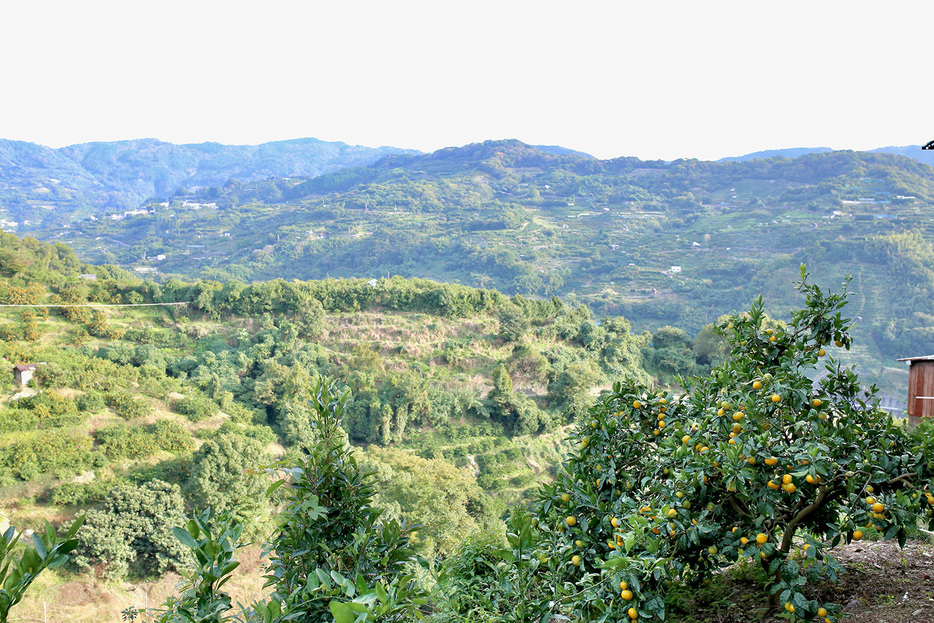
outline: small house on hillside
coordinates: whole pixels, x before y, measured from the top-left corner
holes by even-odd
[[[934,417],[934,355],[925,356],[899,359],[899,361],[907,361],[909,365],[909,382],[907,411],[910,425],[917,425],[923,417]]]
[[[14,383],[21,387],[26,387],[28,384],[39,364],[21,364],[14,367]]]

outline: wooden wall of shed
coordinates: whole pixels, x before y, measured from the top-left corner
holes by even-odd
[[[919,417],[934,417],[934,399],[924,399],[923,397],[934,397],[934,361],[918,361],[912,363],[910,369],[908,397],[908,415]]]

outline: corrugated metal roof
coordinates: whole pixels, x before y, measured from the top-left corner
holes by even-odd
[[[906,361],[910,362],[919,361],[934,361],[934,355],[929,355],[927,356],[914,357],[906,358],[901,358],[897,361]]]

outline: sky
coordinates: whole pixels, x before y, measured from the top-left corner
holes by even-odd
[[[927,0],[891,3],[848,1],[590,1],[328,0],[241,2],[204,0],[32,1],[0,4],[0,137],[58,147],[82,142],[150,138],[177,143],[251,144],[306,137],[373,147],[387,145],[428,151],[492,139],[514,138],[534,145],[560,145],[604,158],[635,156],[645,159],[718,158],[768,149],[824,146],[842,150],[921,144],[934,139],[930,102],[931,14]]]

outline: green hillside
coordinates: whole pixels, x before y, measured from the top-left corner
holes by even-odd
[[[371,148],[309,138],[273,142],[252,146],[234,146],[211,143],[177,145],[152,139],[77,144],[57,149],[20,141],[0,140],[0,218],[6,231],[33,232],[112,211],[134,210],[142,203],[154,197],[169,197],[181,188],[216,186],[231,180],[249,181],[273,177],[316,176],[352,166],[365,166],[388,154],[417,152],[387,147]]]
[[[0,511],[15,526],[46,516],[58,521],[119,496],[153,496],[179,513],[209,505],[230,510],[258,534],[271,521],[271,508],[256,503],[264,478],[256,466],[296,458],[317,439],[309,422],[308,395],[321,378],[333,379],[352,393],[343,423],[363,462],[379,474],[379,503],[390,515],[414,518],[425,526],[417,545],[425,555],[448,551],[461,537],[496,519],[509,504],[525,501],[532,490],[552,477],[562,455],[564,432],[595,400],[596,390],[619,378],[648,381],[641,359],[650,337],[632,335],[625,318],[595,320],[585,307],[502,295],[498,292],[414,279],[241,282],[145,282],[117,268],[82,264],[68,247],[0,234],[0,356],[9,371],[0,387]],[[119,558],[105,539],[87,546],[77,563],[115,577],[164,572],[171,563]],[[19,364],[35,364],[34,377],[26,388],[15,385],[11,369]]]
[[[933,225],[928,213],[934,199],[934,169],[907,157],[880,153],[833,152],[735,162],[599,160],[575,154],[541,150],[515,141],[499,141],[441,150],[429,155],[394,155],[367,167],[346,169],[317,177],[234,182],[147,205],[144,213],[77,223],[66,229],[43,230],[42,238],[69,243],[87,261],[117,265],[161,281],[171,277],[229,280],[419,277],[539,298],[557,295],[572,303],[583,302],[600,315],[624,315],[638,331],[672,324],[693,335],[725,313],[742,309],[758,292],[766,293],[779,318],[797,303],[785,286],[804,262],[819,284],[837,286],[847,275],[860,320],[855,333],[863,349],[851,355],[860,366],[901,394],[903,381],[884,379],[895,358],[934,351],[926,303],[932,293],[930,245]]]

